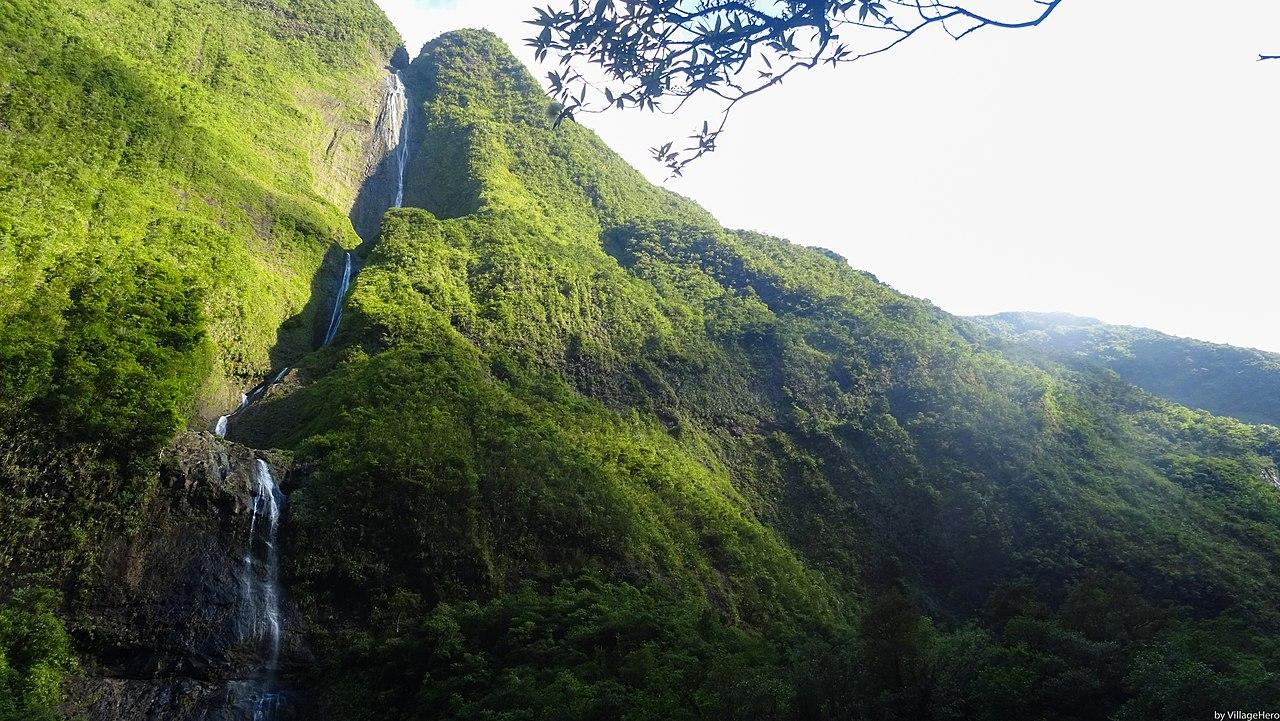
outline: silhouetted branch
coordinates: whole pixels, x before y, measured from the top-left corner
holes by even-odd
[[[650,150],[676,176],[687,164],[713,150],[733,108],[743,100],[780,83],[795,70],[852,62],[886,52],[935,24],[957,40],[986,27],[1015,29],[1039,26],[1063,0],[1025,0],[1037,10],[1028,17],[992,17],[950,0],[787,0],[760,2],[752,0],[560,0],[559,7],[534,8],[538,16],[529,22],[541,31],[528,42],[541,62],[554,55],[559,68],[549,71],[550,94],[562,104],[557,122],[581,112],[599,112],[612,108],[640,108],[660,112],[676,112],[693,96],[709,95],[725,102],[715,127],[704,121],[701,131],[689,136],[691,143],[677,149],[673,141]]]

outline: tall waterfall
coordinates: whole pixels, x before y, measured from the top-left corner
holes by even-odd
[[[381,131],[381,141],[387,149],[388,154],[394,157],[396,165],[396,189],[392,207],[402,207],[404,198],[404,178],[409,156],[407,137],[408,129],[408,104],[405,86],[399,70],[395,70],[388,78],[382,108],[376,125]]]
[[[388,76],[381,109],[375,124],[375,130],[389,157],[393,157],[395,164],[395,190],[392,207],[402,207],[404,198],[404,183],[406,168],[409,160],[408,133],[408,103],[406,89],[398,69]],[[341,322],[344,298],[349,289],[352,272],[352,258],[349,252],[345,254],[343,272],[336,294],[330,320],[322,345],[328,346],[335,337]]]
[[[254,483],[249,533],[241,570],[240,624],[243,638],[255,642],[264,654],[265,663],[261,677],[254,684],[253,721],[277,721],[285,704],[284,694],[277,689],[283,636],[282,602],[279,575],[278,529],[284,497],[266,462],[258,458],[254,470]],[[395,192],[392,207],[402,207],[404,198],[404,178],[409,157],[408,136],[408,105],[405,86],[399,72],[395,71],[389,76],[375,132],[395,164]],[[343,303],[352,279],[353,263],[351,253],[347,252],[322,345],[327,346],[334,340],[342,319]],[[217,419],[214,430],[220,438],[226,435],[229,420],[256,402],[273,385],[280,382],[288,371],[288,366],[243,395],[239,406],[232,412]]]
[[[254,710],[253,721],[274,721],[281,704],[281,694],[274,689],[279,669],[282,640],[282,607],[279,575],[278,528],[284,498],[266,462],[259,458],[255,463],[250,525],[241,574],[241,621],[244,637],[257,642],[265,655],[264,672]]]

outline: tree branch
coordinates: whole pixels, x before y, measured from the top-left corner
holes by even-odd
[[[670,142],[651,151],[676,176],[688,163],[712,151],[730,113],[739,102],[781,82],[795,70],[852,62],[886,52],[934,24],[958,40],[986,26],[1013,29],[1038,26],[1052,14],[1063,0],[1025,0],[1040,10],[1027,20],[997,18],[967,8],[956,0],[786,0],[762,3],[745,0],[572,0],[571,9],[535,8],[538,17],[528,22],[542,31],[528,42],[540,62],[555,54],[561,69],[549,71],[550,94],[562,104],[557,123],[579,112],[601,112],[608,109],[639,108],[662,112],[677,112],[695,94],[718,98],[724,102],[716,128],[704,123],[701,131],[690,136],[695,144],[673,151]],[[901,22],[888,14],[891,8],[901,9],[909,16]],[[948,21],[960,21],[964,28],[948,28]],[[584,71],[602,77],[597,81],[587,80]]]

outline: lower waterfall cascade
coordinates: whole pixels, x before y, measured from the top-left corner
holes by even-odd
[[[264,652],[265,665],[254,705],[254,721],[272,721],[276,716],[282,701],[282,695],[274,689],[279,670],[282,641],[282,595],[280,587],[278,535],[284,497],[268,464],[260,458],[255,461],[250,523],[241,576],[241,621],[244,637],[257,643]]]
[[[352,270],[352,258],[350,252],[346,252],[344,258],[344,266],[335,297],[329,323],[321,346],[327,346],[333,341],[341,321],[343,300],[349,288]]]

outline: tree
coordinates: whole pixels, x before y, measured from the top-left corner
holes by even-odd
[[[695,95],[711,95],[722,101],[717,121],[705,121],[682,148],[671,141],[650,150],[676,176],[691,162],[713,150],[733,108],[741,101],[778,84],[797,70],[852,62],[886,52],[934,26],[958,40],[986,27],[1013,29],[1039,26],[1063,0],[1005,0],[1003,7],[1018,6],[1016,12],[1000,15],[979,9],[993,4],[993,0],[571,0],[570,6],[535,8],[538,16],[529,22],[541,30],[527,41],[541,62],[553,56],[560,67],[549,72],[550,92],[561,104],[558,121],[581,112],[598,112],[611,108],[637,108],[673,114]]]

